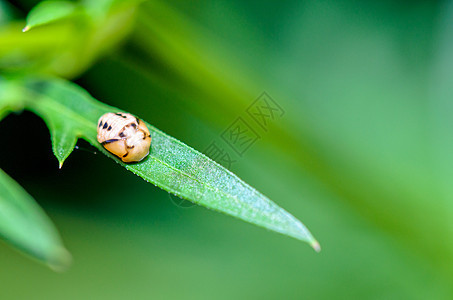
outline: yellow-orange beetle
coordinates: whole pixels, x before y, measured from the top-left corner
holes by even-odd
[[[150,133],[144,122],[130,114],[124,113],[106,113],[99,118],[97,130],[97,139],[108,151],[117,156],[125,163],[140,161],[148,155],[151,143],[151,138]]]

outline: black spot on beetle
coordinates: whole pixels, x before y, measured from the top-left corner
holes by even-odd
[[[102,120],[101,120],[98,126],[99,127],[101,127],[103,123],[102,124]]]
[[[127,154],[123,155],[123,159],[125,157],[130,153],[126,153]]]
[[[123,115],[121,113],[117,113],[114,115],[121,116]]]
[[[107,122],[105,123],[104,124],[103,129],[106,129],[108,126]]]
[[[139,118],[136,117],[136,121],[138,125],[140,122]]]
[[[109,132],[112,128],[112,126],[109,126],[107,129]]]
[[[133,123],[131,123],[130,126],[132,126],[135,130],[137,128],[137,124]]]
[[[103,145],[118,141],[120,140],[118,139],[110,139],[108,140],[107,140],[101,143]]]
[[[125,137],[125,136],[124,132],[120,132],[119,135],[121,138]]]

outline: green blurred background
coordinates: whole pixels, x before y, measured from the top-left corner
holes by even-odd
[[[2,243],[0,247],[0,299],[413,299],[453,299],[453,184],[453,1],[359,1],[355,0],[289,1],[150,1],[140,4],[130,21],[130,31],[122,42],[81,66],[76,63],[60,66],[60,74],[74,80],[99,100],[139,115],[158,128],[199,150],[203,150],[223,132],[265,90],[286,111],[285,115],[260,132],[262,138],[231,166],[232,171],[304,222],[321,244],[323,250],[318,254],[305,244],[197,206],[177,205],[178,200],[115,164],[82,140],[61,170],[52,154],[48,130],[42,120],[30,113],[12,114],[1,122],[0,166],[36,199],[54,221],[74,259],[73,265],[65,273],[56,273],[26,258]],[[23,68],[22,56],[4,54],[20,42],[8,43],[1,33],[24,25],[23,19],[36,1],[0,1],[0,66],[6,72]]]

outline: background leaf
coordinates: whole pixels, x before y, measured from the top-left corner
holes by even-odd
[[[64,247],[58,234],[52,223],[42,210],[28,194],[13,180],[9,177],[0,169],[0,237],[33,257],[47,264],[54,269],[61,269],[67,267],[70,262],[70,255]]]
[[[0,120],[8,114],[9,112],[22,110],[23,106],[23,102],[21,100],[22,94],[20,90],[16,86],[4,83],[0,79]]]
[[[27,19],[27,26],[22,30],[26,30],[40,26],[40,30],[33,30],[25,34],[21,31],[24,26],[23,20],[10,20],[0,31],[0,71],[12,73],[33,73],[56,74],[63,77],[72,77],[76,76],[85,70],[99,57],[109,51],[117,45],[125,38],[132,28],[136,7],[140,1],[107,1],[89,1],[82,3],[63,1],[45,1],[32,8]],[[0,17],[4,10],[0,6]],[[11,17],[10,12],[6,16]]]
[[[43,118],[51,129],[54,151],[61,164],[70,152],[75,141],[78,136],[82,137],[94,146],[129,170],[161,188],[178,196],[204,206],[230,215],[259,226],[308,242],[315,250],[320,251],[319,244],[301,222],[230,172],[204,155],[160,131],[153,126],[147,124],[151,132],[152,144],[149,155],[144,161],[133,164],[124,164],[106,150],[96,141],[97,131],[96,127],[100,116],[107,112],[116,112],[120,110],[103,104],[90,97],[88,93],[73,84],[60,80],[27,79],[23,81],[15,81],[15,85],[23,87],[23,98],[26,108],[30,109]]]
[[[67,18],[75,13],[77,9],[77,4],[73,2],[67,1],[42,1],[37,6],[32,9],[27,17],[27,21],[26,26],[23,30],[24,32],[36,27]]]

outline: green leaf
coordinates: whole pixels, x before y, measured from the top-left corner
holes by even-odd
[[[112,10],[127,9],[138,5],[147,0],[98,0],[94,1],[90,0],[82,0],[81,4],[82,4],[88,13],[95,18],[99,18],[104,16],[108,14]]]
[[[13,85],[1,84],[0,80],[0,120],[2,120],[9,112],[21,110],[23,108],[23,104],[21,100],[21,91],[18,87]]]
[[[230,215],[251,223],[310,243],[314,249],[319,250],[319,245],[304,225],[293,216],[247,184],[232,173],[203,154],[162,132],[150,124],[146,124],[151,131],[152,143],[149,156],[143,161],[133,164],[125,164],[104,149],[96,140],[97,132],[97,122],[100,116],[107,112],[117,112],[121,110],[103,104],[94,99],[84,90],[72,83],[55,79],[28,79],[22,82],[14,83],[23,88],[23,99],[26,108],[31,110],[43,118],[50,128],[53,136],[54,153],[63,153],[59,158],[67,156],[71,150],[70,146],[76,138],[80,136],[121,165],[151,183],[173,194],[198,204]]]
[[[43,25],[60,20],[64,19],[72,15],[76,12],[78,7],[76,3],[68,1],[42,1],[32,9],[28,15],[26,21],[26,25],[23,30],[24,33],[35,27]]]
[[[54,269],[61,269],[67,267],[71,261],[69,253],[64,247],[57,231],[42,209],[37,205],[33,198],[29,195],[12,179],[0,169],[0,238],[13,245],[35,258],[47,264]]]
[[[50,117],[47,123],[51,132],[52,146],[53,151],[59,162],[59,168],[61,168],[65,160],[70,154],[73,150],[76,144],[77,140],[77,134],[69,124],[65,123],[62,119]]]

